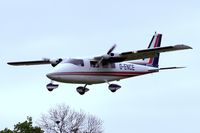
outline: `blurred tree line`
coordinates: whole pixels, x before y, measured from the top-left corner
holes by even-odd
[[[58,105],[54,108],[51,108],[47,113],[42,115],[41,117],[36,123],[37,126],[33,126],[32,117],[28,117],[26,118],[28,119],[23,122],[19,122],[15,125],[13,130],[6,128],[5,129],[0,131],[0,133],[102,133],[103,131],[103,121],[97,117],[93,115],[87,114],[85,112],[81,111],[76,111],[69,108],[71,107],[64,105]]]

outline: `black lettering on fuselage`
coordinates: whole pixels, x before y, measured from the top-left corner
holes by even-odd
[[[134,70],[134,65],[132,64],[119,64],[120,71],[121,70],[130,70],[134,71],[135,69]]]

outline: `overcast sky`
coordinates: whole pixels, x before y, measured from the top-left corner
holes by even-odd
[[[98,0],[100,1],[92,0],[17,0],[0,0],[0,58],[1,74],[0,79],[1,83],[0,94],[0,131],[6,127],[12,128],[15,123],[25,120],[27,116],[32,116],[35,122],[40,118],[41,114],[47,112],[49,108],[55,107],[55,105],[64,103],[70,106],[77,111],[81,109],[100,118],[104,121],[104,128],[106,133],[124,132],[149,133],[175,133],[179,132],[184,133],[200,133],[200,87],[199,83],[200,63],[200,43],[199,39],[200,33],[200,2],[196,0],[185,1],[181,0],[169,0],[165,1],[155,0],[150,1],[146,0]],[[194,50],[188,50],[162,54],[160,60],[160,67],[177,66],[186,66],[187,69],[162,71],[163,72],[128,79],[117,82],[123,87],[118,91],[112,94],[108,89],[106,84],[87,86],[91,90],[81,97],[74,89],[80,85],[60,84],[58,89],[51,92],[47,91],[46,86],[50,81],[45,75],[53,68],[47,65],[43,66],[17,67],[8,66],[6,62],[11,61],[40,59],[46,57],[54,58],[61,57],[91,57],[103,54],[115,43],[117,44],[116,52],[121,52],[146,48],[151,38],[155,31],[163,34],[162,46],[172,45],[182,43],[192,46]]]

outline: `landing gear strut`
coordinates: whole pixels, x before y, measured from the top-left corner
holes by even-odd
[[[86,94],[84,93],[90,90],[87,88],[86,89],[87,83],[84,87],[80,86],[76,88],[77,92],[81,95]]]

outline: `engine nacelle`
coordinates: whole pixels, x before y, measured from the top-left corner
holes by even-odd
[[[119,57],[119,54],[115,53],[110,53],[108,56],[107,54],[102,56],[104,60],[105,59],[106,60],[112,57]]]
[[[110,57],[110,55],[106,55],[108,54],[104,55],[101,57],[105,60],[109,59]]]
[[[54,67],[59,64],[62,60],[61,58],[57,59],[54,59],[50,60],[52,66]]]

